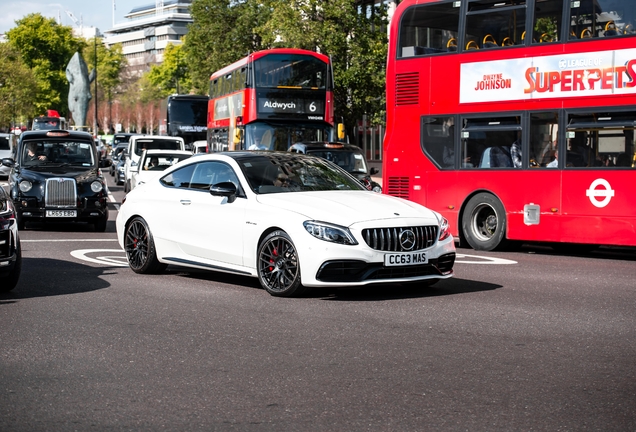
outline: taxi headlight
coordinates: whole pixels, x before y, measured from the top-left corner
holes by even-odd
[[[101,182],[97,181],[93,181],[91,184],[91,190],[96,193],[100,192],[103,188],[103,186]]]
[[[30,181],[26,180],[22,180],[19,184],[19,188],[21,192],[25,193],[31,190],[32,188],[32,184]]]
[[[358,244],[351,233],[348,228],[317,221],[305,221],[303,224],[305,228],[310,234],[319,239],[330,242],[347,245],[356,245]]]

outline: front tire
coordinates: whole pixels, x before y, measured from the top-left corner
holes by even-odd
[[[145,220],[140,217],[135,217],[128,225],[125,232],[124,241],[124,247],[130,268],[136,273],[143,274],[152,274],[162,272],[168,266],[158,261],[153,237]]]
[[[298,255],[297,251],[289,235],[283,231],[274,231],[264,238],[259,246],[257,254],[257,271],[260,284],[267,292],[273,296],[288,297],[299,295],[306,290],[301,284],[301,276]]]
[[[506,243],[505,235],[506,229],[506,219],[505,210],[502,203],[496,197],[489,193],[479,193],[471,198],[468,202],[464,210],[462,218],[462,229],[465,239],[472,248],[476,250],[490,251],[495,249],[504,247]]]
[[[21,249],[21,244],[18,238],[16,241],[16,260],[12,269],[9,274],[5,277],[3,282],[0,286],[0,292],[8,292],[12,290],[16,287],[20,277],[22,264]]]

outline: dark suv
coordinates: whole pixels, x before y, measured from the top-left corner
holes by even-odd
[[[308,142],[293,144],[289,149],[290,152],[312,155],[326,159],[338,165],[358,179],[367,189],[376,192],[381,193],[382,189],[380,184],[372,180],[371,176],[378,173],[377,168],[369,168],[366,158],[362,150],[358,147],[354,145],[336,142]]]
[[[57,222],[76,221],[93,223],[98,232],[105,231],[108,218],[107,198],[108,192],[106,184],[98,164],[98,156],[93,138],[89,133],[64,130],[44,130],[40,131],[28,131],[21,134],[11,158],[2,159],[2,164],[12,168],[9,177],[11,197],[16,207],[19,228],[24,229],[26,221],[53,221]]]
[[[15,288],[20,277],[22,260],[21,259],[21,251],[15,209],[11,198],[0,185],[0,292],[7,292]]]

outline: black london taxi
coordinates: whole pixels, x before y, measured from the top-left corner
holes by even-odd
[[[27,131],[22,133],[11,157],[2,159],[2,164],[11,167],[9,178],[10,194],[16,208],[19,229],[24,229],[27,221],[52,222],[86,222],[94,224],[95,230],[99,232],[105,231],[108,219],[108,189],[100,168],[95,142],[91,134],[85,132],[62,130],[55,130]]]

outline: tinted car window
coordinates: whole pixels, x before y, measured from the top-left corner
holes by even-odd
[[[78,141],[56,140],[50,140],[38,140],[26,141],[22,147],[21,157],[23,166],[27,167],[42,164],[66,164],[88,166],[94,165],[95,161],[91,143]]]
[[[9,141],[9,137],[1,136],[0,137],[0,150],[11,150],[10,144]]]
[[[193,172],[197,164],[189,164],[189,165],[174,171],[162,178],[160,181],[164,186],[180,188],[189,188],[192,177]]]

